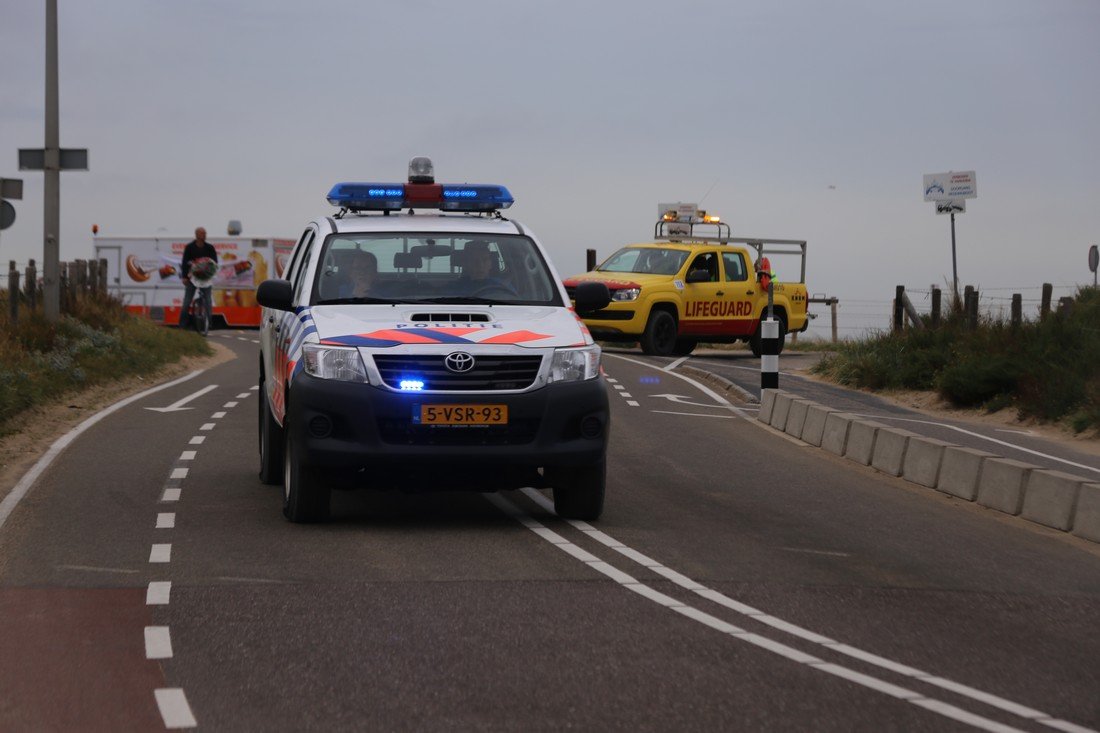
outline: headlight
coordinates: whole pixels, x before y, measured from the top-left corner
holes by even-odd
[[[364,365],[357,349],[344,347],[323,346],[315,344],[304,344],[303,349],[303,368],[309,374],[318,378],[355,382],[366,382],[367,378]]]
[[[578,381],[592,379],[599,375],[601,351],[598,345],[593,345],[585,348],[556,350],[554,354],[549,377],[549,382],[568,381]]]
[[[640,296],[640,288],[627,288],[625,289],[614,290],[610,292],[612,301],[617,301],[621,302],[628,301],[634,301]]]

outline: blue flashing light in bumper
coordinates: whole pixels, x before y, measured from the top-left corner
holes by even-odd
[[[403,391],[420,391],[424,389],[424,384],[423,380],[415,379],[401,379],[399,383],[399,388]]]

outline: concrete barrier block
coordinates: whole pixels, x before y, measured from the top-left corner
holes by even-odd
[[[787,434],[795,438],[801,438],[809,406],[814,403],[807,400],[799,399],[794,399],[791,404],[786,424],[784,429]]]
[[[809,402],[801,436],[802,440],[812,445],[821,447],[826,421],[829,414],[839,412],[838,410]]]
[[[940,440],[918,436],[910,437],[903,464],[902,477],[907,480],[931,488],[936,488],[945,451],[951,444]],[[976,475],[974,484],[976,487]]]
[[[990,453],[974,449],[957,446],[945,448],[936,489],[972,502],[977,498],[979,481],[985,460],[997,457]]]
[[[784,431],[793,398],[789,393],[781,392],[776,397],[775,405],[771,416],[770,425],[778,430]]]
[[[872,460],[876,436],[880,429],[888,429],[886,425],[873,421],[857,419],[853,421],[849,431],[848,443],[844,453],[845,457],[863,465],[869,465]]]
[[[1081,487],[1091,480],[1055,470],[1033,470],[1028,479],[1021,515],[1026,519],[1060,530],[1067,531],[1073,526],[1073,519]]]
[[[821,447],[839,456],[844,455],[847,445],[851,425],[855,420],[854,416],[837,411],[827,414],[824,426]]]
[[[770,425],[771,416],[775,405],[775,398],[783,391],[772,389],[766,389],[761,391],[760,404],[760,409],[758,412],[758,420]]]
[[[1081,487],[1072,528],[1072,534],[1079,537],[1096,542],[1100,542],[1100,483],[1089,483]]]
[[[1029,475],[1035,467],[1033,465],[1009,459],[997,458],[988,458],[983,463],[979,483],[977,500],[979,504],[1013,515],[1018,515],[1021,511]]]
[[[908,445],[911,439],[918,437],[915,433],[897,428],[884,427],[879,429],[876,436],[870,465],[875,469],[893,476],[901,476]]]

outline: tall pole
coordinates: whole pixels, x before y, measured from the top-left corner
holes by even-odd
[[[956,248],[955,223],[955,212],[950,213],[951,223],[952,258],[953,266],[953,280],[954,300],[957,305],[959,301],[957,269]]]
[[[58,82],[58,51],[57,0],[46,0],[45,124],[44,169],[44,232],[43,312],[48,321],[57,321],[60,316],[59,262],[59,184],[60,164]]]

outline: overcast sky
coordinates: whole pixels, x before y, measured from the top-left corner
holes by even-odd
[[[811,292],[838,296],[851,313],[859,300],[890,300],[896,284],[922,288],[951,283],[950,223],[922,199],[923,173],[976,170],[978,195],[957,220],[959,281],[1008,298],[1012,290],[1091,283],[1086,250],[1100,239],[1100,3],[1093,0],[866,2],[552,2],[250,2],[117,0],[59,1],[61,147],[89,149],[90,171],[61,174],[62,260],[90,257],[94,222],[102,235],[185,234],[201,224],[222,235],[229,219],[240,219],[246,235],[296,237],[310,219],[333,211],[323,196],[337,180],[402,181],[412,155],[432,157],[439,182],[501,182],[517,197],[509,214],[535,230],[564,276],[582,271],[585,248],[595,248],[602,259],[622,245],[651,237],[658,201],[699,201],[731,223],[735,235],[809,240],[808,283]],[[15,225],[0,234],[0,260],[42,259],[42,174],[17,171],[17,149],[44,145],[44,2],[0,0],[0,175],[26,182]],[[778,276],[798,276],[794,264],[778,263]]]

